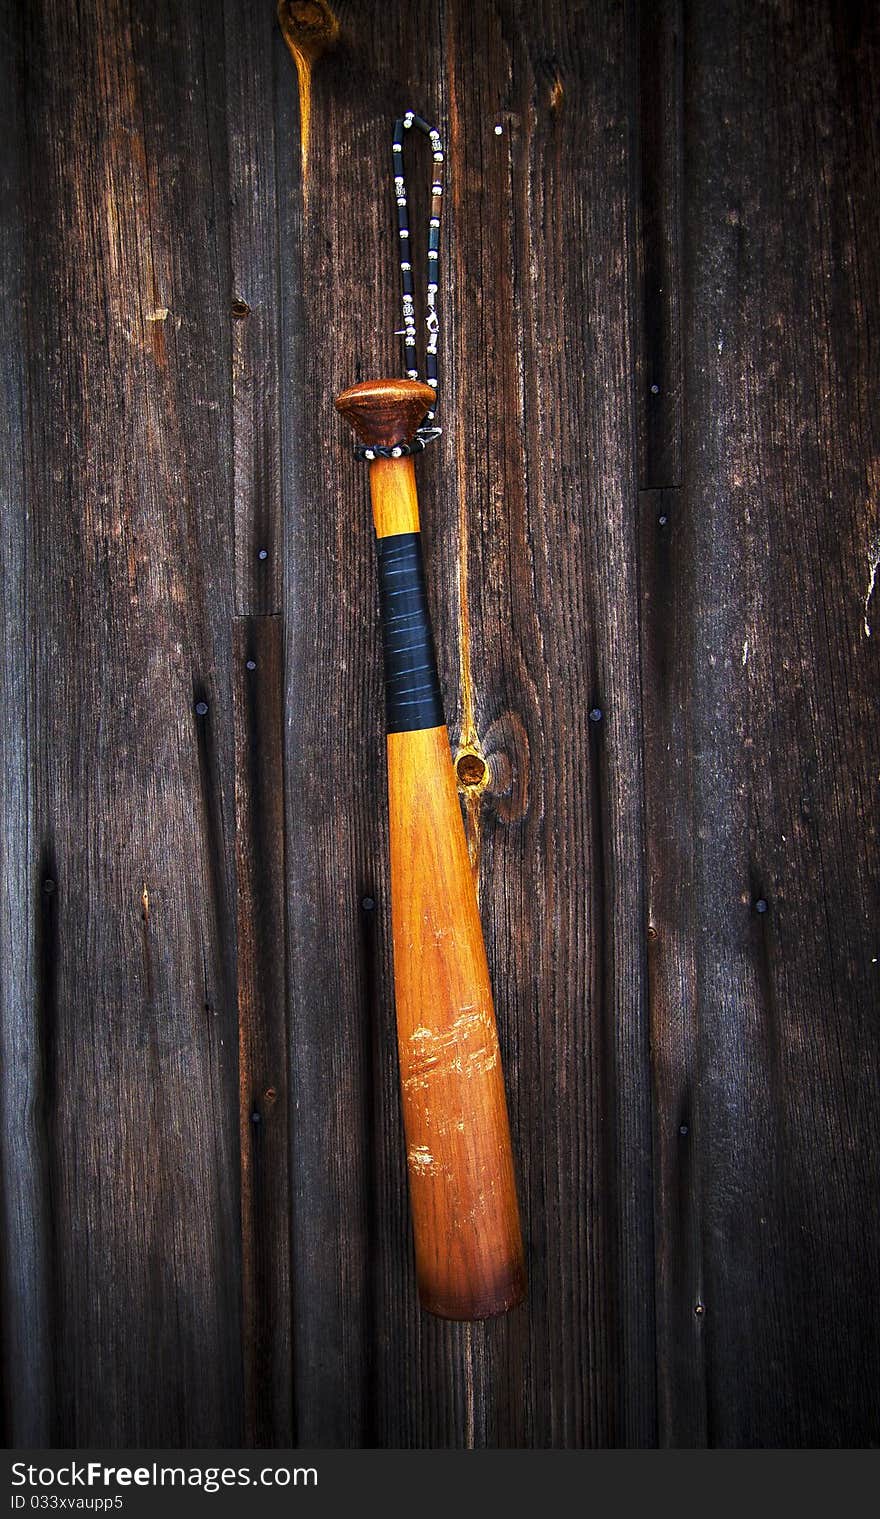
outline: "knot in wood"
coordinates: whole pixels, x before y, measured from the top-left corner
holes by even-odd
[[[467,752],[459,757],[456,762],[456,772],[460,784],[469,788],[477,788],[487,781],[487,767],[483,759],[475,753]]]

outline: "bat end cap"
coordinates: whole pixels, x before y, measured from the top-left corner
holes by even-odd
[[[410,442],[420,424],[436,399],[434,389],[422,382],[397,378],[362,382],[346,389],[335,398],[335,406],[339,413],[346,418],[361,441],[369,447],[393,447]]]

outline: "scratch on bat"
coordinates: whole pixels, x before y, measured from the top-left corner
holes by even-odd
[[[741,661],[743,668],[747,665],[749,654],[749,640],[747,636],[743,643]]]
[[[434,1032],[422,1026],[411,1035],[409,1041],[413,1049],[403,1084],[405,1090],[424,1090],[439,1076],[458,1075],[468,1079],[490,1072],[499,1062],[499,1048],[494,1018],[484,1009],[469,1005],[461,1010],[449,1028]],[[475,1036],[480,1036],[479,1045],[475,1041]]]
[[[435,1159],[429,1148],[424,1145],[414,1145],[409,1148],[407,1157],[409,1166],[414,1175],[420,1176],[433,1175],[435,1170]]]

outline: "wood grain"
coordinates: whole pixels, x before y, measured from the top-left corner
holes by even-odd
[[[288,1032],[285,1013],[287,983],[283,908],[285,867],[282,767],[283,724],[281,623],[275,616],[236,618],[233,647],[236,757],[236,826],[242,1273],[243,1357],[246,1444],[268,1447],[295,1444],[292,1419]]]
[[[639,67],[638,84],[638,195],[634,209],[638,216],[639,304],[638,344],[639,484],[644,489],[671,488],[681,483],[682,388],[681,317],[681,208],[683,188],[683,106],[684,30],[681,0],[639,0],[637,22]]]
[[[224,0],[223,20],[228,178],[230,286],[218,315],[231,338],[232,422],[232,461],[234,494],[236,611],[241,614],[276,614],[280,611],[281,469],[282,429],[281,396],[280,283],[288,262],[281,240],[275,167],[281,129],[272,81],[278,31],[270,4],[255,6],[248,0]]]
[[[878,1377],[877,680],[880,477],[876,377],[880,26],[876,7],[827,0],[711,6],[453,0],[339,4],[337,44],[309,67],[310,144],[304,181],[299,82],[273,3],[86,0],[73,9],[2,2],[0,547],[3,594],[0,953],[2,1155],[0,1279],[6,1431],[13,1444],[524,1446],[877,1444]],[[485,1325],[443,1323],[419,1312],[400,1152],[377,586],[366,477],[332,405],[343,386],[401,370],[389,126],[410,105],[441,125],[448,148],[439,441],[417,463],[428,584],[451,740],[472,762],[460,772],[507,1085],[531,1288],[527,1304]],[[424,193],[416,151],[409,166],[418,271]]]
[[[878,1158],[876,949],[868,904],[876,903],[877,643],[865,633],[864,599],[876,519],[877,419],[868,405],[871,366],[866,344],[880,301],[877,261],[868,252],[878,233],[877,13],[873,9],[786,4],[771,12],[713,18],[690,12],[685,42],[685,160],[690,170],[684,222],[686,415],[679,548],[687,630],[678,651],[689,726],[691,900],[699,1072],[693,1160],[701,1199],[701,1273],[692,1286],[706,1358],[707,1442],[720,1445],[873,1444],[877,1429],[877,1211],[864,1205],[863,1180]]]
[[[46,1281],[51,1328],[51,1395],[20,1414],[32,1435],[66,1445],[237,1442],[241,1430],[236,1009],[230,832],[233,814],[228,639],[230,606],[228,344],[216,338],[220,294],[228,289],[227,239],[210,172],[222,155],[222,55],[193,12],[155,9],[148,25],[113,4],[74,12],[36,5],[25,11],[27,158],[24,173],[27,444],[24,457],[26,618],[16,629],[28,662],[28,886],[19,906],[33,927],[36,988],[27,1010],[40,1068],[25,1114],[36,1127],[49,1222],[30,1292]]]
[[[30,848],[28,755],[30,734],[28,638],[22,634],[28,618],[27,503],[23,479],[28,448],[26,323],[25,210],[27,203],[27,154],[20,127],[24,107],[25,63],[22,15],[3,6],[5,44],[0,71],[0,190],[7,213],[0,242],[0,281],[5,297],[0,306],[0,550],[5,633],[0,660],[0,696],[4,718],[0,726],[0,1093],[3,1140],[0,1190],[3,1224],[0,1234],[0,1333],[3,1423],[9,1443],[35,1445],[55,1431],[52,1419],[52,1315],[48,1276],[51,1224],[41,1103],[41,1048],[36,1016],[36,913],[22,907],[38,900],[37,870]]]

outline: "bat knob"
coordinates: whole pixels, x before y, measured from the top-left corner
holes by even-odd
[[[363,382],[350,387],[335,398],[335,407],[349,422],[360,439],[369,447],[393,447],[410,442],[426,414],[434,405],[436,398],[434,389],[422,382],[397,378]]]

